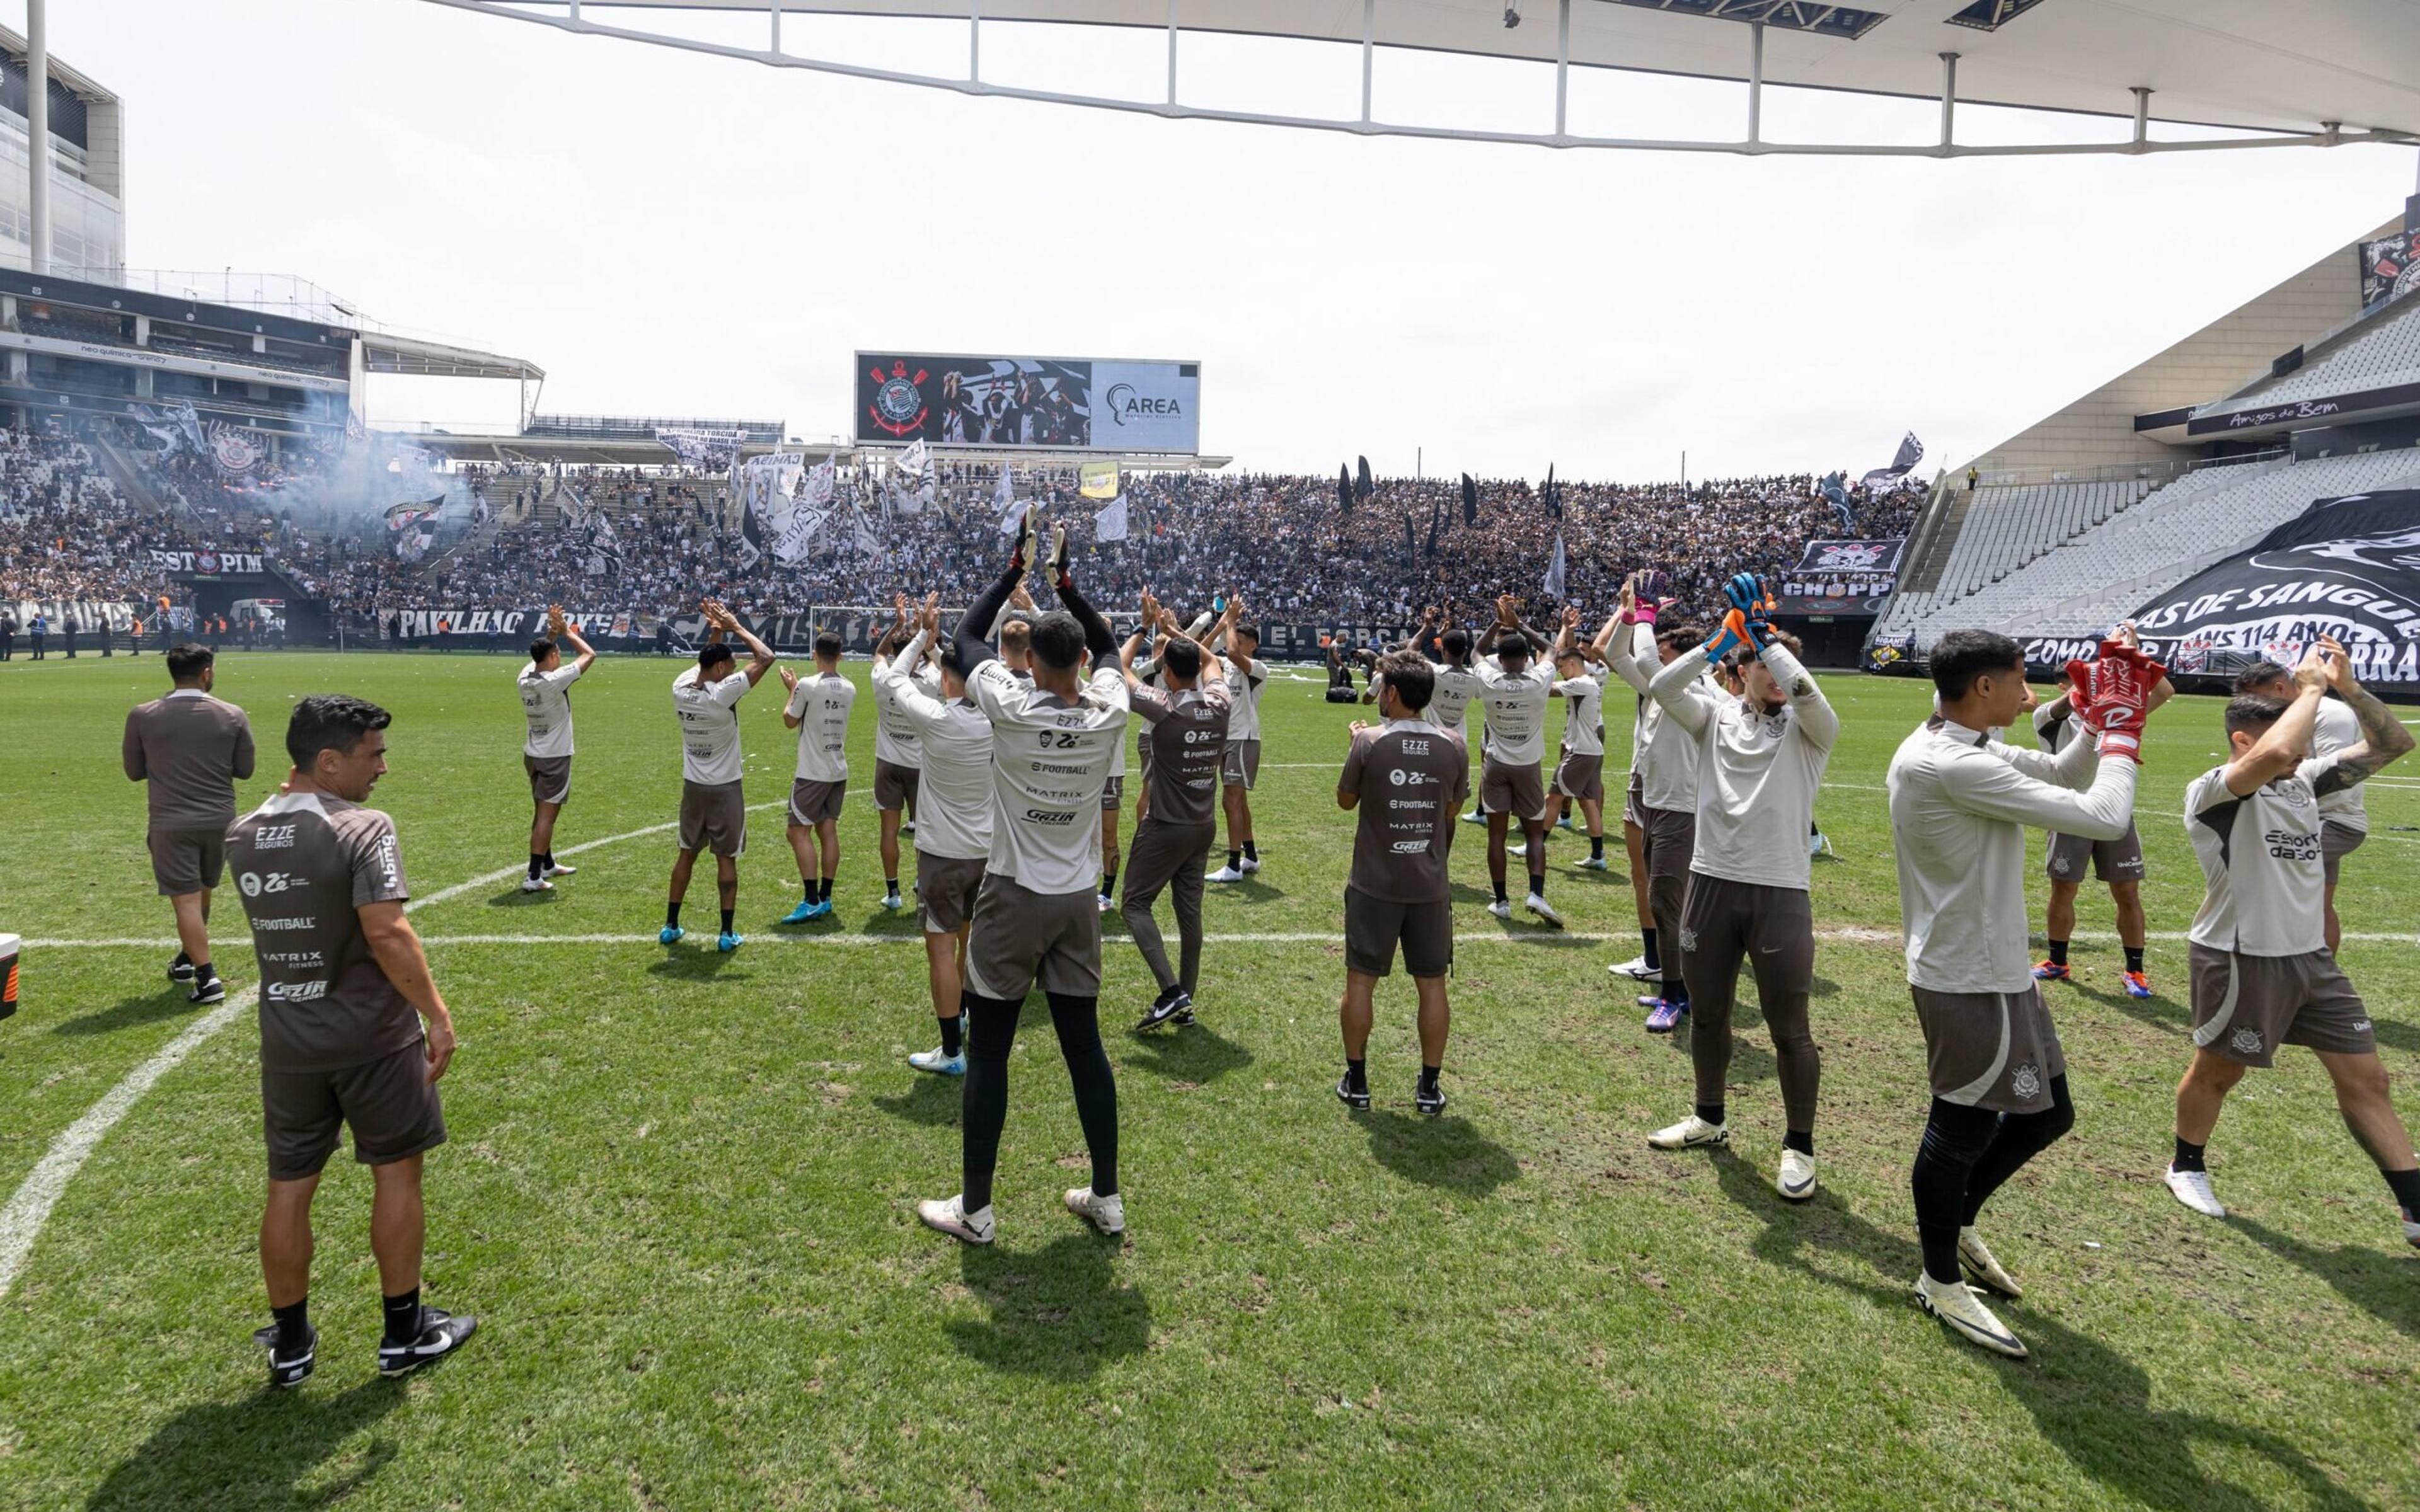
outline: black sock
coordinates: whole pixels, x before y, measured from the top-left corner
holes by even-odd
[[[666,927],[677,929],[679,924],[682,903],[677,901],[668,903],[666,918]]]
[[[1661,982],[1661,995],[1668,1002],[1681,1007],[1685,1007],[1689,1000],[1685,980],[1667,976]]]
[[[1976,1165],[1993,1140],[2001,1119],[1989,1110],[1950,1103],[1935,1097],[1910,1177],[1925,1273],[1937,1285],[1956,1284],[1960,1278],[1958,1245],[1960,1228],[1967,1220],[1969,1180]]]
[[[556,865],[555,859],[551,850],[542,854],[542,861],[545,868],[551,869]]]
[[[1543,898],[1545,890],[1545,873],[1542,872],[1531,872],[1528,875],[1529,889],[1531,894]]]
[[[2206,1145],[2189,1143],[2180,1134],[2175,1140],[2175,1151],[2172,1161],[2172,1168],[2180,1172],[2206,1172]]]
[[[1697,1117],[1710,1124],[1720,1125],[1725,1122],[1725,1103],[1718,1103],[1711,1104],[1700,1103],[1694,1106]]]
[[[818,901],[828,903],[830,900],[834,881],[834,877],[827,875],[820,879],[818,897]]]
[[[2145,970],[2145,961],[2146,948],[2139,946],[2126,946],[2124,949],[2127,972],[2140,973]]]
[[[945,1056],[954,1057],[960,1054],[962,1043],[962,1016],[955,1015],[939,1019],[941,1038],[941,1048]]]
[[[290,1353],[301,1349],[308,1340],[310,1334],[306,1299],[286,1306],[272,1307],[272,1318],[278,1332],[276,1343],[279,1350]]]
[[[528,876],[534,879],[538,878],[547,863],[545,854],[533,852],[529,854]]]
[[[2420,1167],[2397,1171],[2381,1171],[2382,1176],[2393,1192],[2397,1200],[2411,1220],[2420,1221]]]
[[[1600,835],[1590,836],[1591,859],[1603,859],[1604,836]]]
[[[802,878],[801,882],[803,901],[810,904],[816,903],[819,897],[817,882],[812,878]]]
[[[1254,841],[1248,840],[1243,842],[1243,855],[1245,858],[1257,861],[1258,857]]]
[[[1228,867],[1232,870],[1239,869],[1243,855],[1241,850],[1231,848],[1228,853]]]
[[[197,986],[206,984],[215,980],[217,975],[212,963],[206,961],[193,964]]]
[[[1507,886],[1503,881],[1496,881],[1492,883],[1496,902],[1499,903],[1508,902]]]
[[[1643,943],[1643,960],[1647,970],[1652,974],[1659,973],[1661,969],[1658,949],[1657,931],[1651,926],[1640,931]]]
[[[1419,1090],[1424,1093],[1434,1092],[1438,1089],[1438,1078],[1441,1067],[1423,1064],[1419,1080]]]
[[[726,935],[734,933],[733,929],[735,909],[725,908],[720,911],[721,926],[721,932]]]
[[[1105,898],[1114,897],[1116,889],[1117,872],[1113,870],[1104,872],[1100,888],[1100,895]]]
[[[422,1332],[421,1323],[422,1310],[419,1288],[415,1287],[405,1294],[384,1297],[385,1330],[383,1342],[388,1345],[401,1345],[417,1339]]]
[[[193,964],[187,952],[180,949],[173,961],[171,965],[181,966],[187,966]]]
[[[1357,1092],[1367,1092],[1366,1060],[1348,1057],[1346,1064],[1346,1084],[1349,1089]]]
[[[886,885],[887,894],[892,897],[898,897],[900,892],[899,880],[894,876],[886,878]]]
[[[1812,1131],[1786,1131],[1783,1144],[1785,1149],[1793,1149],[1811,1157],[1814,1153]]]
[[[2070,942],[2064,939],[2053,939],[2048,942],[2050,962],[2054,964],[2063,966],[2069,964],[2068,958]]]

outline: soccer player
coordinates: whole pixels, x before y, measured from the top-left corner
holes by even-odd
[[[269,1351],[271,1385],[296,1387],[314,1371],[317,1337],[306,1309],[314,1242],[310,1211],[323,1166],[349,1127],[357,1162],[371,1167],[374,1188],[369,1235],[384,1300],[384,1334],[377,1355],[380,1376],[400,1376],[457,1350],[474,1334],[476,1319],[422,1305],[423,1158],[447,1136],[436,1086],[456,1050],[456,1032],[415,932],[403,912],[408,890],[393,820],[364,804],[386,768],[388,711],[351,696],[313,694],[294,705],[285,742],[293,765],[280,793],[222,832],[241,887],[263,980],[258,1002],[261,1091],[269,1186],[258,1242],[272,1323],[254,1335]]]
[[[520,887],[525,893],[551,890],[551,877],[573,874],[578,868],[557,864],[551,850],[555,821],[569,794],[574,734],[568,688],[593,667],[597,655],[566,618],[559,606],[549,606],[548,634],[530,642],[531,663],[518,674],[517,685],[526,721],[524,767],[530,780],[535,810],[530,841],[528,870]],[[572,664],[564,665],[559,642],[567,639],[577,654]]]
[[[908,672],[940,637],[937,594],[927,596],[914,634],[897,659],[875,662],[875,684],[916,732],[922,764],[920,824],[915,835],[919,915],[927,952],[928,979],[941,1038],[938,1050],[910,1053],[908,1062],[916,1069],[946,1075],[965,1075],[963,959],[969,924],[990,849],[994,825],[992,789],[993,733],[990,721],[969,697],[954,639],[942,646],[938,662],[939,690],[930,692]]]
[[[1430,660],[1434,692],[1424,715],[1428,721],[1450,733],[1463,742],[1466,764],[1469,754],[1466,717],[1469,703],[1485,692],[1484,683],[1471,662],[1472,638],[1467,630],[1453,626],[1454,611],[1450,603],[1444,609],[1444,622],[1449,627],[1440,634],[1435,632],[1439,612],[1434,609],[1424,610],[1420,626],[1412,638],[1393,650],[1417,653],[1426,661],[1433,644],[1439,660]],[[1368,701],[1382,706],[1378,684],[1383,677],[1383,661],[1373,674]],[[1484,814],[1475,809],[1466,822],[1484,823]],[[1466,769],[1462,785],[1475,794]]]
[[[2343,858],[2365,843],[2368,826],[2363,785],[2354,782],[2323,794],[2319,799],[2321,848],[2324,875],[2325,940],[2331,952],[2341,945],[2341,925],[2335,903]],[[2339,699],[2324,699],[2319,705],[2313,731],[2313,753],[2323,758],[2364,739],[2359,720],[2350,706]],[[2235,694],[2256,693],[2290,704],[2297,693],[2291,673],[2274,662],[2260,661],[2240,673],[2232,687]]]
[[[895,690],[900,683],[879,675],[899,655],[912,634],[904,594],[893,600],[901,621],[876,646],[873,685],[876,713],[874,793],[878,823],[878,851],[883,866],[886,888],[881,906],[894,912],[904,906],[899,886],[901,831],[912,835],[920,794],[922,757],[918,728],[898,709]],[[931,699],[941,694],[939,671],[909,662],[903,670],[903,678]]]
[[[171,900],[180,949],[167,969],[170,980],[193,982],[187,1000],[195,1005],[221,1002],[225,989],[212,964],[208,930],[212,892],[223,875],[226,829],[235,817],[233,783],[253,777],[256,752],[244,711],[214,697],[214,655],[205,646],[190,643],[175,646],[165,656],[173,691],[129,712],[122,741],[122,765],[130,780],[147,782],[147,842],[159,894]]]
[[[957,651],[971,697],[993,728],[993,831],[990,856],[975,903],[967,948],[966,1004],[972,1016],[962,1113],[963,1186],[958,1196],[919,1203],[919,1221],[970,1244],[989,1244],[997,1235],[991,1188],[1008,1102],[1008,1060],[1023,1003],[1036,979],[1044,988],[1094,1167],[1090,1185],[1066,1191],[1063,1205],[1105,1234],[1123,1232],[1125,1219],[1117,1182],[1117,1114],[1114,1078],[1096,1022],[1101,975],[1100,924],[1093,881],[1098,871],[1098,806],[1114,746],[1124,741],[1129,703],[1110,629],[1077,590],[1066,568],[1064,528],[1056,532],[1049,567],[1064,609],[1040,617],[1030,625],[1034,682],[1024,684],[1000,663],[980,635],[1024,573],[1034,534],[1030,509],[1004,573],[970,609],[957,626]],[[1095,667],[1088,681],[1079,671],[1088,651]]]
[[[1235,601],[1231,599],[1221,609],[1230,631],[1211,648],[1223,654],[1231,702],[1228,736],[1224,750],[1221,796],[1229,842],[1227,864],[1206,880],[1230,884],[1262,870],[1253,837],[1249,795],[1256,782],[1261,751],[1260,705],[1267,676],[1266,664],[1256,659],[1259,636],[1255,625],[1236,622],[1232,612]]]
[[[1148,813],[1154,762],[1154,735],[1152,724],[1141,720],[1136,731],[1136,749],[1140,779],[1136,806],[1138,826]],[[1166,687],[1160,659],[1156,654],[1139,658],[1132,665],[1136,675],[1147,687],[1159,688]],[[1216,619],[1210,610],[1202,610],[1183,632],[1187,636],[1200,641]],[[1139,627],[1146,637],[1156,636],[1158,626],[1148,625]],[[1223,756],[1224,734],[1222,730],[1220,743]]]
[[[1606,674],[1602,666],[1606,635],[1585,643],[1576,640],[1577,609],[1567,609],[1563,629],[1554,653],[1558,679],[1551,692],[1565,701],[1565,720],[1559,757],[1550,794],[1550,824],[1565,822],[1567,806],[1576,805],[1583,816],[1591,855],[1576,864],[1583,869],[1607,870],[1603,851],[1604,742],[1602,698]],[[1591,659],[1601,664],[1596,672],[1587,671]]]
[[[1787,1126],[1775,1186],[1786,1200],[1805,1201],[1817,1190],[1813,1133],[1820,1081],[1820,1054],[1808,1029],[1808,1005],[1815,954],[1805,833],[1839,726],[1838,716],[1797,657],[1794,639],[1757,617],[1770,598],[1761,579],[1745,573],[1733,576],[1724,592],[1731,606],[1721,626],[1699,650],[1709,664],[1736,650],[1750,656],[1741,671],[1744,698],[1703,701],[1691,690],[1703,670],[1684,656],[1663,669],[1651,681],[1651,695],[1697,739],[1699,751],[1699,796],[1691,871],[1677,939],[1694,1016],[1690,1045],[1698,1105],[1689,1117],[1651,1135],[1652,1148],[1674,1150],[1727,1141],[1725,1100],[1737,977],[1744,962],[1753,965],[1761,1011],[1774,1042]]]
[[[1133,669],[1143,631],[1140,627],[1120,651],[1120,661],[1133,714],[1154,733],[1154,758],[1144,770],[1150,800],[1138,827],[1122,902],[1122,917],[1157,983],[1157,995],[1138,1027],[1149,1030],[1171,1020],[1190,1024],[1202,945],[1203,864],[1217,835],[1216,801],[1231,721],[1232,691],[1219,658],[1182,630],[1146,589],[1141,605],[1142,625],[1161,627],[1157,668],[1166,690],[1148,686]],[[1153,910],[1161,889],[1171,888],[1180,937],[1181,970],[1171,970]],[[1232,600],[1212,639],[1233,639],[1239,606]]]
[[[783,667],[779,674],[790,694],[783,712],[784,727],[798,731],[798,757],[789,806],[787,834],[801,878],[804,897],[781,922],[790,924],[830,917],[833,912],[830,896],[839,860],[838,821],[847,784],[846,732],[856,695],[855,686],[837,670],[844,644],[836,631],[819,630],[813,642],[816,671],[801,679]]]
[[[679,918],[698,853],[710,848],[716,859],[721,924],[716,949],[728,953],[744,942],[734,931],[737,876],[737,862],[746,844],[746,804],[742,786],[743,764],[737,705],[775,664],[775,655],[718,601],[708,599],[702,606],[711,637],[697,654],[697,665],[678,674],[672,687],[674,706],[683,734],[683,785],[675,861],[671,873],[667,915],[659,942],[671,946],[685,936]],[[752,654],[746,668],[739,667],[724,635],[737,635]]]
[[[2122,984],[2130,998],[2151,997],[2146,962],[2147,920],[2140,895],[2146,864],[2139,836],[2131,820],[2125,832],[2115,841],[2097,841],[2053,830],[2048,839],[2049,899],[2046,917],[2047,958],[2032,969],[2036,980],[2070,980],[2069,950],[2075,922],[2075,904],[2087,857],[2095,878],[2109,887],[2125,963]],[[2074,691],[2071,687],[2034,709],[2031,723],[2043,748],[2055,754],[2080,729],[2074,718]],[[2147,712],[2156,709],[2174,695],[2173,685],[2163,675],[2149,691]],[[2139,650],[2139,636],[2131,623],[2122,623],[2111,639]]]
[[[1512,918],[1507,889],[1507,838],[1510,822],[1516,816],[1523,826],[1528,886],[1524,906],[1549,927],[1560,928],[1562,920],[1544,897],[1545,795],[1542,773],[1545,707],[1557,679],[1552,664],[1531,662],[1532,646],[1543,649],[1543,640],[1518,623],[1513,597],[1507,594],[1497,600],[1497,622],[1480,645],[1479,677],[1484,690],[1480,700],[1486,716],[1479,804],[1487,816],[1489,870],[1495,896],[1488,911],[1501,920]]]
[[[2164,1180],[2180,1203],[2211,1217],[2225,1216],[2207,1172],[2205,1151],[2226,1093],[2251,1067],[2268,1068],[2283,1043],[2310,1047],[2328,1072],[2346,1125],[2379,1167],[2399,1209],[2405,1241],[2420,1248],[2420,1168],[2409,1130],[2392,1107],[2387,1073],[2377,1054],[2369,1011],[2338,964],[2326,937],[2323,800],[2411,752],[2415,738],[2387,707],[2355,680],[2345,647],[2323,635],[2294,671],[2291,702],[2257,693],[2237,696],[2226,708],[2226,728],[2232,759],[2194,780],[2185,795],[2188,827],[2206,877],[2206,896],[2189,934],[2195,1056],[2177,1090],[2176,1150]],[[2320,711],[2332,688],[2360,725],[2361,738],[2322,756],[2312,754]]]
[[[1926,1043],[1932,1101],[1911,1180],[1924,1262],[1916,1290],[1919,1305],[1967,1340],[2000,1354],[2023,1358],[2025,1348],[1962,1280],[1962,1267],[1987,1289],[2013,1299],[2021,1290],[1983,1242],[1977,1226],[1983,1204],[2018,1168],[2072,1128],[2073,1113],[2058,1036],[2028,966],[2024,875],[2027,826],[2041,825],[2096,841],[2125,834],[2132,823],[2142,715],[2159,669],[2121,646],[2086,675],[2097,699],[2076,702],[2079,728],[2098,732],[2098,742],[2070,737],[2057,754],[2009,748],[1994,737],[2032,702],[2019,644],[1997,633],[1963,628],[1942,637],[1930,659],[1939,712],[1905,738],[1887,770],[1888,801],[1899,872],[1908,981]]]
[[[1726,697],[1705,675],[1704,658],[1697,653],[1706,635],[1698,625],[1657,625],[1662,605],[1656,597],[1637,594],[1635,580],[1624,582],[1615,636],[1608,643],[1608,662],[1614,673],[1640,694],[1639,739],[1635,745],[1631,805],[1639,840],[1633,860],[1634,875],[1644,880],[1650,908],[1645,959],[1657,958],[1660,991],[1646,997],[1648,1032],[1671,1033],[1690,1010],[1689,993],[1679,942],[1695,851],[1701,749],[1699,734],[1682,720],[1666,717],[1663,703],[1647,695],[1656,671],[1685,661],[1692,672],[1679,691],[1712,717]]]
[[[1365,1062],[1377,980],[1391,973],[1398,949],[1416,985],[1421,1065],[1414,1103],[1420,1114],[1436,1118],[1447,1104],[1438,1080],[1450,1025],[1447,978],[1452,960],[1453,926],[1448,864],[1456,817],[1469,783],[1460,738],[1423,718],[1435,680],[1424,657],[1397,651],[1381,661],[1380,726],[1356,720],[1337,792],[1339,808],[1358,812],[1344,903],[1346,983],[1339,1011],[1346,1065],[1335,1093],[1350,1109],[1366,1110],[1372,1104]]]

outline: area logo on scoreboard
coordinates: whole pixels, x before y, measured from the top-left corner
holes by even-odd
[[[1111,421],[1122,427],[1126,424],[1129,416],[1159,418],[1183,418],[1182,403],[1171,396],[1148,396],[1138,393],[1130,383],[1117,382],[1107,391],[1106,398]]]
[[[869,410],[876,426],[895,437],[904,437],[923,430],[929,410],[920,388],[929,376],[922,368],[909,378],[905,361],[894,361],[887,377],[878,366],[870,371],[876,386]]]

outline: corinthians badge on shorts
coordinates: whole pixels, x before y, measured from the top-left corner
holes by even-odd
[[[895,360],[888,376],[877,366],[869,371],[876,385],[868,412],[876,426],[894,437],[904,437],[922,429],[929,411],[920,389],[929,374],[920,368],[911,378],[908,374],[904,360]]]

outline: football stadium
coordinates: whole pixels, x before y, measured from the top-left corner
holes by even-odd
[[[26,0],[0,22],[0,1505],[52,1507],[2420,1507],[2420,27],[2392,0],[385,0],[355,9]],[[1594,348],[1593,305],[1691,323],[1716,363]],[[1919,270],[2024,220],[2064,243],[2056,269]],[[1612,180],[1653,234],[1592,245],[1575,216]],[[1931,397],[1871,423],[1864,346]],[[1761,293],[1804,256],[1804,328]],[[1822,310],[1827,257],[1871,265]],[[1567,327],[1501,317],[1561,300]]]

